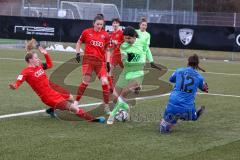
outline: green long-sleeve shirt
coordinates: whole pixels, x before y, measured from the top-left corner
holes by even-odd
[[[132,44],[125,42],[121,45],[120,50],[122,58],[122,63],[123,61],[124,67],[123,74],[125,74],[125,78],[127,79],[131,79],[142,76],[144,75],[143,68],[146,62],[146,52],[147,46],[146,41],[141,40],[143,39],[136,38],[136,41]],[[130,62],[128,59],[128,54],[131,54],[133,58],[132,59]]]
[[[145,41],[147,45],[146,51],[146,55],[147,59],[149,62],[153,62],[153,58],[150,48],[149,49],[150,44],[151,36],[147,31],[143,32],[139,29],[135,31],[138,33],[139,39],[142,39],[142,41]]]

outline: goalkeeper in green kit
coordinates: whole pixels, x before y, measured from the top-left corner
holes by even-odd
[[[124,37],[124,42],[121,46],[120,49],[122,60],[124,67],[123,71],[121,73],[114,89],[113,93],[116,103],[113,110],[110,114],[108,119],[107,124],[113,124],[115,116],[119,110],[120,109],[128,110],[129,106],[126,102],[124,95],[130,91],[134,91],[135,89],[141,85],[143,79],[144,73],[143,69],[146,62],[146,51],[148,46],[146,42],[141,39],[138,38],[138,34],[137,33],[133,27],[127,27],[124,31],[123,33]]]

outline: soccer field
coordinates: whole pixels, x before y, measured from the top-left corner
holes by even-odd
[[[197,95],[196,106],[205,105],[207,110],[197,122],[181,122],[174,128],[174,132],[170,134],[164,135],[159,134],[158,129],[158,124],[169,96],[138,100],[131,113],[135,117],[134,121],[122,123],[118,122],[110,126],[105,124],[89,123],[82,121],[65,121],[51,118],[44,113],[0,119],[0,160],[27,160],[40,159],[44,160],[49,159],[82,159],[94,160],[98,159],[111,160],[119,159],[123,160],[134,159],[163,159],[161,160],[176,159],[207,160],[216,159],[220,160],[240,159],[240,125],[239,120],[240,110],[239,106],[240,100],[240,69],[240,62],[230,62],[207,60],[201,62],[202,67],[208,71],[203,74],[209,86],[209,93]],[[5,50],[1,49],[0,52],[0,100],[1,104],[0,111],[0,116],[23,112],[46,109],[46,107],[38,98],[28,85],[25,82],[18,90],[14,91],[8,89],[8,84],[14,80],[21,70],[25,66],[23,50]],[[167,81],[169,77],[177,67],[185,66],[187,62],[183,59],[160,57],[154,57],[156,62],[165,66],[169,69],[167,73],[162,76],[161,80]],[[51,56],[54,61],[54,67],[47,72],[49,76],[63,63],[74,57],[74,54],[51,53]],[[77,86],[81,79],[80,67],[69,74],[64,83]],[[100,99],[84,97],[80,104],[86,104],[96,102]],[[101,90],[98,80],[89,86]]]

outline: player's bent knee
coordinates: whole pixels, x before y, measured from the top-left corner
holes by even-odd
[[[84,78],[83,77],[82,83],[86,84],[84,85],[89,85],[90,81],[90,79]]]
[[[82,79],[82,83],[86,84],[87,86],[89,84],[91,80],[91,76],[87,75],[84,75]]]
[[[62,101],[56,104],[55,109],[65,110],[69,110],[71,106],[72,103],[68,102],[70,101],[65,100],[63,101]]]
[[[69,97],[68,101],[69,100],[71,102],[75,101],[74,100],[74,98],[72,94],[70,94]]]
[[[68,110],[74,113],[77,113],[78,111],[78,107],[73,104],[75,103],[71,103],[69,106],[69,109]]]
[[[107,77],[102,77],[101,80],[102,85],[108,85],[108,81]]]

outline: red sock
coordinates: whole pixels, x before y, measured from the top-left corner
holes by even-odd
[[[102,85],[103,97],[104,103],[107,104],[109,103],[109,86],[107,85]]]
[[[83,110],[84,109],[79,109],[79,110],[76,114],[77,116],[84,119],[88,121],[90,121],[94,120],[94,117],[88,113]]]
[[[76,99],[76,101],[79,101],[81,98],[84,92],[88,85],[89,84],[86,84],[82,82],[78,89]]]
[[[113,76],[108,76],[108,80],[110,89],[113,90]]]

